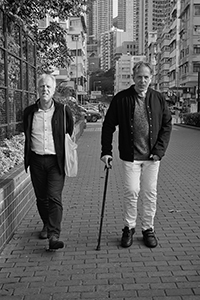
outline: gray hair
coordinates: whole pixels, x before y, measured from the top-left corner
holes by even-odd
[[[138,72],[141,67],[145,67],[149,68],[151,75],[153,74],[153,70],[151,66],[148,62],[138,61],[140,62],[137,62],[133,68],[133,76]]]
[[[55,76],[54,76],[50,74],[43,73],[42,76],[41,74],[37,81],[37,86],[39,86],[39,84],[42,79],[51,78],[53,82],[53,87],[55,91],[56,87],[56,80]]]

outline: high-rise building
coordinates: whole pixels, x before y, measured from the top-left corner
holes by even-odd
[[[137,28],[137,12],[138,0],[118,0],[118,27],[119,29],[123,29],[127,34],[128,32],[129,40],[134,41],[136,40]]]
[[[88,3],[87,26],[87,51],[88,59],[90,56],[95,57],[93,56],[99,57],[100,55],[100,43],[101,35],[105,33],[110,31],[112,27],[113,17],[113,1],[111,0],[93,0]]]
[[[101,36],[101,34],[105,32],[110,30],[112,26],[113,20],[113,1],[111,0],[96,0],[94,3],[93,9],[94,14],[93,15],[93,25],[94,35],[97,40],[99,40]]]
[[[138,50],[138,54],[145,54],[147,53],[148,41],[148,36],[149,32],[155,32],[155,31],[159,32],[160,29],[168,22],[170,18],[171,0],[137,0],[137,11],[138,25],[137,32]]]
[[[157,43],[156,68],[156,78],[157,88],[167,96],[169,101],[177,106],[182,106],[185,112],[191,111],[192,112],[199,110],[198,105],[198,85],[200,76],[200,42],[199,38],[200,30],[200,0],[171,0],[171,5],[170,22],[165,25],[158,35]]]
[[[101,45],[100,49],[101,67],[102,70],[107,71],[111,68],[115,68],[116,64],[116,62],[121,56],[123,54],[135,55],[136,53],[135,48],[135,43],[133,40],[129,40],[128,34],[122,30],[121,30],[117,28],[113,27],[112,30],[105,33],[101,35]]]
[[[118,28],[122,29],[129,34],[129,39],[136,42],[136,50],[138,55],[143,55],[147,53],[148,41],[148,36],[149,32],[159,31],[159,30],[166,22],[169,18],[170,14],[170,8],[171,0],[118,0]]]
[[[181,1],[180,14],[179,19],[180,17],[180,46],[179,69],[179,84],[183,91],[183,96],[184,104],[190,107],[195,103],[198,97],[198,84],[200,77],[200,22],[200,0],[190,0],[186,1]]]
[[[102,33],[104,33],[108,31],[112,28],[113,20],[113,1],[111,0],[94,0],[88,3],[88,9],[87,23],[88,27],[88,42],[91,43],[91,39],[99,41]]]
[[[100,49],[101,65],[102,66],[100,66],[102,70],[107,71],[111,68],[112,64],[113,56],[113,36],[112,31],[108,31],[108,32],[102,34],[101,37],[100,41],[101,45]]]
[[[112,53],[110,52],[112,47],[111,46],[111,41],[109,37],[110,35],[109,33],[113,25],[113,0],[94,0],[89,2],[87,8],[88,8],[87,21],[87,58],[88,64],[87,68],[88,80],[89,83],[91,74],[101,68],[106,71],[111,64],[111,59]],[[101,53],[104,53],[104,60],[101,59]],[[102,42],[103,44],[103,48],[101,48]]]
[[[125,32],[126,28],[126,0],[118,0],[118,11],[117,22],[117,26],[119,29],[123,29]]]

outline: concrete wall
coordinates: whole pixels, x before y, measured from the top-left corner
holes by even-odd
[[[8,173],[4,175],[0,178],[0,253],[4,247],[9,241],[12,237],[16,229],[26,214],[35,202],[35,197],[31,182],[29,173],[25,173],[23,164],[15,168]],[[86,125],[84,121],[81,121],[76,124],[75,130],[76,140],[77,140],[83,132]]]

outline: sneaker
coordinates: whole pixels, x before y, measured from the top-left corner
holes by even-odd
[[[47,226],[45,225],[44,224],[43,228],[39,234],[39,238],[42,239],[47,239]]]
[[[129,229],[126,225],[123,230],[122,228],[122,230],[123,232],[121,240],[121,246],[126,248],[131,246],[133,242],[133,235],[135,232],[135,228]]]
[[[144,244],[148,247],[152,248],[156,247],[158,243],[154,232],[152,228],[151,228],[149,229],[148,229],[144,231],[142,231]]]
[[[53,236],[52,235],[49,239],[49,250],[56,250],[64,247],[64,243],[61,241],[59,241],[57,237]]]

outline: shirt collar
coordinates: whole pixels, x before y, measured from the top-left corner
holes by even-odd
[[[52,98],[52,103],[49,109],[44,110],[40,108],[40,98],[37,102],[37,105],[38,111],[47,111],[47,112],[53,109],[54,109],[55,105],[54,106],[54,101]]]

